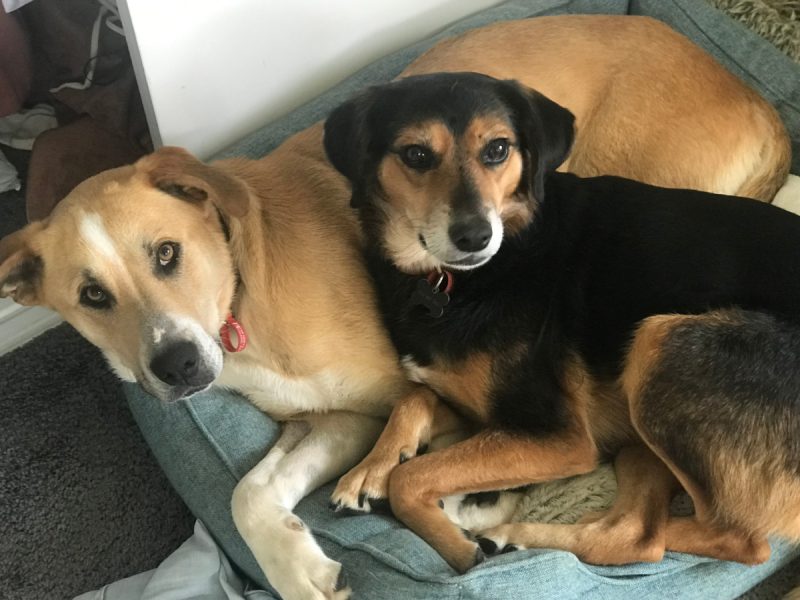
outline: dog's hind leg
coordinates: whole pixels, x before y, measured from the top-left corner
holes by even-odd
[[[492,554],[527,548],[552,548],[570,551],[584,562],[609,565],[636,562],[657,562],[664,556],[665,536],[670,501],[677,488],[677,481],[663,463],[644,446],[622,448],[616,459],[617,497],[613,506],[600,516],[574,524],[509,523],[476,533],[484,552]]]
[[[463,572],[480,562],[484,555],[477,542],[464,535],[461,529],[451,522],[439,503],[442,498],[449,495],[512,488],[531,483],[551,480],[588,472],[596,466],[596,448],[586,431],[578,424],[572,424],[567,431],[539,439],[522,434],[493,429],[484,430],[474,436],[456,444],[415,458],[395,467],[390,476],[389,495],[392,510],[398,518],[435,548],[455,570]]]
[[[646,319],[637,332],[629,357],[623,384],[628,396],[632,423],[644,441],[671,470],[695,503],[695,517],[670,520],[667,526],[666,549],[752,564],[766,561],[771,553],[766,537],[773,533],[794,539],[800,538],[800,447],[800,378],[793,366],[800,362],[800,326],[766,314],[737,310],[729,310],[694,316],[665,316]]]
[[[351,593],[344,580],[340,564],[326,557],[303,521],[291,512],[296,504],[310,492],[344,472],[365,455],[378,437],[383,423],[381,419],[353,413],[335,412],[307,416],[304,422],[291,422],[287,424],[278,442],[262,461],[244,476],[235,489],[232,500],[232,512],[237,528],[271,584],[285,600],[315,599],[338,600],[348,598]]]

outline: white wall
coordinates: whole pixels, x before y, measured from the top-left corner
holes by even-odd
[[[129,42],[155,145],[180,145],[205,158],[325,90],[373,60],[428,36],[454,21],[501,1],[491,0],[117,0]]]

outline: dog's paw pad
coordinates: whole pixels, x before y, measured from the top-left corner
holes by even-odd
[[[479,546],[483,551],[487,555],[491,556],[497,553],[498,549],[498,545],[491,539],[482,537],[478,537],[477,540]]]
[[[372,498],[368,498],[369,505],[371,508],[372,512],[384,514],[391,514],[391,509],[389,500],[385,498]]]

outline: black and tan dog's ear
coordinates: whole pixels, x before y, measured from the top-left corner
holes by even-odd
[[[3,238],[0,242],[0,297],[9,297],[17,303],[25,305],[35,305],[41,303],[39,290],[43,271],[43,263],[41,258],[35,251],[31,243],[44,227],[43,222],[35,222],[22,229]]]
[[[565,161],[572,147],[575,134],[574,127],[575,117],[570,111],[536,91],[526,87],[513,80],[505,80],[500,83],[502,96],[512,111],[521,149],[527,158],[522,183],[525,187],[520,191],[532,195],[538,202],[544,199],[544,181],[546,174],[553,171]]]
[[[153,186],[175,197],[191,202],[199,203],[208,200],[220,209],[223,213],[236,217],[244,216],[248,210],[250,201],[249,190],[244,182],[223,170],[204,163],[182,148],[172,147],[164,147],[138,160],[135,165],[136,169],[146,174]]]
[[[368,89],[336,108],[325,121],[324,130],[324,147],[328,158],[332,165],[350,181],[352,186],[351,206],[358,209],[367,202],[373,177],[372,168],[374,167],[369,160],[369,147],[370,141],[368,115],[374,100],[374,90]]]

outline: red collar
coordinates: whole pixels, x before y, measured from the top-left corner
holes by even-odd
[[[223,347],[229,352],[235,353],[243,351],[247,345],[247,336],[245,331],[241,324],[236,320],[232,314],[229,314],[220,329],[220,337]],[[231,341],[231,329],[236,333],[237,344],[235,347]]]

